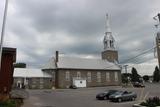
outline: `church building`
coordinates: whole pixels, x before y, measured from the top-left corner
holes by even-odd
[[[109,19],[107,14],[106,17],[106,30],[103,42],[104,45],[104,49],[101,54],[102,58],[98,59],[93,59],[72,57],[60,56],[58,51],[57,50],[55,56],[50,59],[48,63],[44,66],[42,70],[52,75],[52,82],[54,87],[59,88],[69,88],[69,86],[74,85],[75,85],[78,87],[94,87],[103,86],[120,85],[121,83],[121,70],[117,63],[118,63],[118,51],[116,50],[115,43],[115,39],[113,38],[111,30],[109,24]]]

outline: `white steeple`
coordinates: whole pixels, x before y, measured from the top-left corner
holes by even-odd
[[[106,15],[106,30],[103,42],[104,46],[104,50],[115,50],[115,41],[112,35],[111,29],[109,23],[109,17],[107,13]]]

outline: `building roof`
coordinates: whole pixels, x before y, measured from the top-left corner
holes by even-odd
[[[57,68],[64,69],[92,69],[99,70],[97,69],[102,70],[120,70],[120,67],[117,65],[111,62],[106,61],[108,60],[96,59],[81,58],[73,57],[66,57],[66,56],[64,57],[60,56],[58,60],[57,67]],[[47,65],[43,67],[43,69],[47,69],[51,68],[56,69],[55,62],[54,58],[50,58],[53,60],[51,61],[50,61],[46,64]],[[53,62],[54,60],[54,64]]]
[[[44,72],[40,69],[35,69],[21,68],[15,68],[14,71],[13,77],[29,77],[27,78],[32,77],[43,77],[48,78],[53,77],[51,75],[46,72]]]
[[[55,58],[53,57],[50,59],[49,60],[46,64],[42,66],[42,69],[56,69],[56,67]]]

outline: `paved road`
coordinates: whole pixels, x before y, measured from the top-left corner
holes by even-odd
[[[147,83],[146,88],[130,88],[112,87],[101,87],[89,88],[75,89],[77,90],[71,89],[66,89],[48,90],[28,90],[30,94],[30,95],[29,99],[26,99],[23,106],[21,107],[105,107],[103,106],[112,107],[133,107],[131,106],[135,103],[137,103],[145,97],[154,96],[160,96],[160,84],[148,84]],[[107,89],[115,89],[132,91],[136,92],[138,95],[138,99],[137,97],[136,101],[132,101],[119,103],[115,103],[107,101],[99,101],[95,99],[95,95],[100,92],[102,92]]]

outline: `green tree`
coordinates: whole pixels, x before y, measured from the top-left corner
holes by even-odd
[[[129,78],[131,78],[131,73],[122,73],[121,77],[122,75],[122,83],[129,83]]]
[[[136,68],[133,67],[131,71],[131,81],[134,82],[140,82],[140,78],[139,80],[140,76],[137,72]]]
[[[143,78],[144,81],[148,81],[149,80],[149,76],[148,75],[144,75]]]
[[[155,68],[155,70],[153,74],[153,81],[155,82],[159,82],[160,80],[160,71],[157,65]]]
[[[26,63],[15,63],[14,66],[16,68],[26,68]]]

